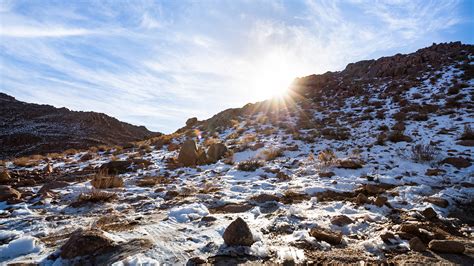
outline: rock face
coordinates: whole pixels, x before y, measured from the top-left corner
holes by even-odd
[[[223,236],[225,244],[229,246],[251,246],[255,242],[252,234],[249,227],[245,221],[239,217],[228,226],[225,231]]]
[[[15,189],[5,185],[1,185],[0,188],[0,202],[5,201],[10,202],[8,203],[13,203],[19,200],[21,196],[21,193]]]
[[[122,122],[114,118],[101,113],[89,112],[79,112],[71,111],[65,108],[57,108],[47,105],[32,104],[21,102],[6,94],[0,93],[0,146],[0,158],[15,157],[34,154],[41,154],[59,152],[72,148],[77,149],[84,149],[91,146],[104,145],[118,145],[139,140],[160,134],[149,131],[143,126],[136,126]]]
[[[187,139],[182,145],[178,156],[178,162],[182,164],[184,166],[195,166],[197,163],[198,157],[199,157],[197,145],[195,141],[191,139]]]
[[[228,150],[225,144],[221,143],[213,143],[209,148],[207,152],[207,156],[208,160],[210,163],[214,163],[218,161],[220,159],[224,157]]]
[[[429,242],[429,249],[435,251],[435,252],[446,253],[455,253],[460,254],[464,253],[465,249],[465,245],[462,243],[458,241],[448,240],[433,240]]]

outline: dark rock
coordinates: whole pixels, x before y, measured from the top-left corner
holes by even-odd
[[[429,207],[430,208],[427,208],[421,212],[424,217],[429,220],[436,218],[437,218],[437,214],[435,210],[433,208]]]
[[[426,247],[424,243],[418,237],[414,237],[410,239],[409,242],[410,249],[417,252],[422,252],[426,251]]]
[[[354,159],[348,158],[349,159],[344,159],[338,160],[338,163],[340,168],[351,169],[358,169],[363,167],[363,163],[362,161],[358,159]]]
[[[184,166],[196,166],[199,155],[198,157],[198,148],[196,142],[192,139],[188,139],[182,144],[178,157],[178,162],[182,164]]]
[[[191,127],[195,125],[196,123],[197,125],[198,119],[195,117],[193,117],[186,120],[186,127]]]
[[[210,163],[214,163],[223,158],[228,151],[228,150],[225,144],[221,143],[213,143],[215,144],[211,144],[207,151],[207,154],[208,160]]]
[[[330,178],[334,176],[336,174],[333,172],[320,172],[319,175],[319,177]]]
[[[331,223],[338,226],[344,226],[348,224],[354,223],[354,221],[352,219],[345,215],[337,215],[331,219]]]
[[[443,164],[449,164],[459,169],[464,168],[470,167],[472,164],[469,159],[468,159],[461,157],[449,157],[440,162]]]
[[[443,174],[447,172],[446,171],[441,169],[427,169],[426,173],[424,174],[427,176],[438,176]]]
[[[187,261],[186,266],[192,266],[206,264],[207,262],[207,261],[199,257],[194,257],[192,258],[191,258]]]
[[[226,245],[231,246],[251,246],[255,242],[252,234],[249,227],[245,221],[239,217],[228,226],[225,231],[223,235],[224,241]]]
[[[449,202],[445,199],[438,197],[429,197],[424,200],[424,201],[435,205],[439,207],[445,208],[449,206]]]
[[[380,207],[384,206],[387,202],[388,201],[387,197],[381,196],[377,196],[377,197],[374,203],[376,206]]]
[[[65,244],[61,248],[60,254],[61,258],[67,259],[71,259],[76,257],[89,255],[100,254],[106,249],[113,247],[114,245],[113,241],[105,236],[101,231],[97,230],[79,230],[74,232]]]
[[[370,201],[367,197],[367,196],[361,193],[359,193],[356,198],[355,201],[356,204],[361,205],[365,204],[370,203]]]
[[[18,201],[21,197],[21,193],[17,190],[13,188],[10,186],[4,185],[0,185],[0,202],[5,201],[6,201],[9,203],[17,203]]]
[[[312,228],[310,231],[310,235],[316,238],[316,239],[320,241],[324,241],[332,245],[337,245],[341,243],[342,241],[342,234],[339,232],[333,232],[329,230],[320,228]]]
[[[465,249],[465,245],[461,242],[452,240],[433,240],[429,242],[429,249],[436,252],[445,253],[453,253],[460,254],[464,253]]]
[[[251,200],[255,201],[257,203],[261,204],[269,202],[277,202],[281,199],[278,196],[270,194],[268,194],[262,193],[264,194],[260,194],[251,198]]]
[[[69,183],[64,181],[52,181],[45,184],[39,189],[38,194],[43,195],[47,194],[49,192],[53,189],[63,188],[64,187],[69,186]]]
[[[100,168],[101,170],[105,170],[110,174],[123,174],[128,172],[132,170],[131,167],[133,162],[128,160],[126,161],[111,161],[102,165]]]

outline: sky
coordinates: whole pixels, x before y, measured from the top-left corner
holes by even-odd
[[[0,0],[0,91],[13,96],[22,101],[66,107],[72,110],[102,112],[129,123],[146,126],[150,130],[170,133],[183,126],[187,118],[194,117],[205,119],[227,108],[240,107],[248,103],[267,99],[286,89],[294,78],[331,71],[341,71],[348,63],[401,53],[410,53],[434,43],[457,41],[474,44],[474,1],[408,0],[377,1],[345,0],[287,0],[232,0],[126,1],[122,0],[102,1],[77,0],[73,1]]]

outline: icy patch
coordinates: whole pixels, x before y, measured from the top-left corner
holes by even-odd
[[[209,212],[207,208],[203,204],[197,203],[193,203],[193,204],[176,207],[172,208],[169,212],[169,217],[170,219],[174,219],[176,222],[183,223],[198,219],[209,214]]]
[[[40,251],[41,249],[37,240],[33,237],[29,236],[25,236],[14,240],[9,243],[5,245],[0,246],[0,259],[5,259],[18,257],[18,256]]]

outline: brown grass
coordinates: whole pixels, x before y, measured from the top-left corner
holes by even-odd
[[[333,165],[337,161],[337,157],[333,150],[329,149],[324,149],[326,150],[322,150],[318,155],[318,159],[322,165],[323,166],[327,167]]]
[[[267,161],[272,161],[279,157],[283,156],[283,150],[280,148],[269,148],[263,150],[259,153],[259,157]]]
[[[84,193],[81,193],[74,204],[78,206],[79,206],[85,203],[95,203],[110,202],[116,199],[117,199],[117,197],[116,193],[113,193],[95,189],[93,189],[88,192]]]
[[[160,176],[156,177],[145,177],[136,181],[136,184],[141,187],[152,187],[159,184],[168,184],[172,182],[172,179],[164,177],[165,176]]]
[[[16,166],[23,167],[31,167],[39,165],[39,161],[37,160],[31,159],[28,157],[20,157],[15,159],[14,158],[13,162]]]
[[[252,160],[243,161],[239,163],[238,164],[237,168],[239,169],[237,170],[251,172],[256,171],[256,170],[264,165],[263,162],[260,161],[255,159],[250,159]]]
[[[428,162],[433,161],[436,157],[438,153],[435,146],[428,144],[418,144],[414,146],[413,145],[411,152],[411,158],[416,162]]]

